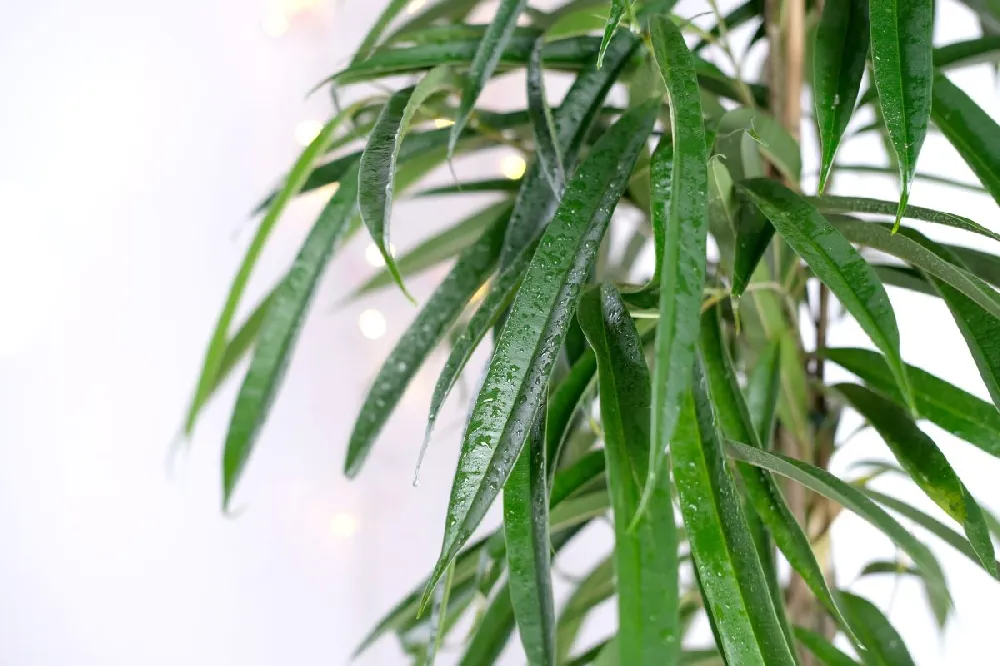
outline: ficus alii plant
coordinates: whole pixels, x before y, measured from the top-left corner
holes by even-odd
[[[478,347],[492,350],[477,394],[469,405],[438,558],[422,581],[360,643],[357,652],[394,633],[414,664],[429,664],[463,617],[474,616],[472,631],[455,638],[463,666],[493,664],[515,633],[529,665],[908,665],[914,661],[882,609],[837,583],[828,545],[831,524],[844,509],[868,522],[898,546],[899,559],[871,561],[862,575],[908,575],[921,580],[933,615],[943,627],[953,606],[944,573],[925,540],[938,538],[996,579],[996,520],[981,506],[920,422],[928,422],[993,456],[1000,456],[1000,260],[996,233],[966,217],[907,203],[925,177],[945,186],[986,192],[1000,203],[1000,126],[948,78],[950,71],[1000,54],[1000,12],[989,3],[965,1],[980,17],[984,36],[935,48],[933,0],[752,0],[724,12],[713,1],[685,16],[672,0],[577,0],[535,8],[524,0],[499,0],[488,24],[468,22],[480,0],[438,0],[413,13],[406,0],[390,0],[347,66],[325,80],[338,109],[260,208],[261,219],[212,334],[184,429],[189,435],[202,408],[245,357],[249,359],[223,448],[223,498],[227,507],[258,440],[319,280],[338,249],[364,226],[386,267],[354,293],[399,287],[418,272],[444,262],[451,268],[388,356],[369,390],[346,447],[345,474],[358,476],[409,381],[437,346],[450,346],[429,406],[425,446],[443,403]],[[987,402],[905,360],[888,286],[944,301],[993,400]],[[256,261],[290,199],[337,183],[284,278],[243,322],[234,321]],[[389,250],[388,224],[394,201],[411,196],[444,198],[489,191],[496,201],[396,258]],[[561,551],[587,524],[606,516],[614,525],[614,550],[556,604],[551,570]],[[499,146],[520,150],[528,169],[517,179],[470,180],[455,172],[451,184],[420,190],[422,180],[452,159]],[[882,438],[896,460],[838,477],[829,471],[830,459],[850,437],[839,424],[849,409]],[[964,160],[979,184],[925,175],[915,168],[926,134],[934,127]],[[899,186],[886,200],[830,194],[832,179],[846,170],[890,174]],[[524,81],[526,104],[513,112],[489,109],[479,99],[487,83],[512,74]],[[619,622],[605,641],[586,647],[576,641],[587,612],[615,596]],[[862,133],[881,136],[886,166],[839,164],[837,146]],[[871,487],[885,473],[905,479],[941,509],[936,517]],[[851,317],[871,341],[866,348],[836,347],[827,338],[833,316]],[[805,120],[816,125],[819,178],[803,178],[799,129]],[[609,252],[609,227],[619,222],[618,211],[640,217],[643,223],[615,230],[626,237],[624,252]],[[473,538],[492,504],[503,502],[503,525],[483,538]],[[693,646],[688,631],[698,616],[708,617],[713,643]],[[939,225],[962,230],[965,246],[931,240]],[[553,75],[572,80],[559,100],[545,90]],[[767,56],[755,77],[745,56],[756,48]],[[830,364],[856,379],[839,384],[826,381]],[[645,275],[638,259],[648,246],[655,262]]]

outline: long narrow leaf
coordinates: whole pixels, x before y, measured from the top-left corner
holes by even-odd
[[[736,464],[744,485],[744,490],[759,519],[763,522],[788,561],[841,626],[847,626],[826,583],[822,569],[816,560],[807,536],[797,522],[773,477],[766,471],[744,462]],[[745,442],[758,450],[763,447],[739,389],[735,372],[723,339],[717,309],[713,308],[702,316],[699,351],[720,431],[726,439]]]
[[[449,143],[449,154],[452,152],[487,81],[491,78],[516,27],[518,18],[526,5],[526,0],[500,0],[493,19],[480,41],[468,71],[459,106],[451,132]]]
[[[546,97],[544,81],[544,70],[542,62],[542,48],[543,42],[540,38],[536,43],[529,59],[526,80],[526,88],[529,114],[531,121],[539,167],[555,193],[561,193],[565,183],[565,172],[559,147],[556,142],[556,133],[552,116]]]
[[[668,472],[658,474],[652,499],[633,529],[628,528],[629,522],[637,515],[645,481],[648,477],[651,387],[640,337],[618,292],[607,284],[584,295],[578,310],[578,318],[598,361],[601,411],[608,475],[615,525],[615,568],[619,618],[618,646],[621,664],[670,664],[675,663],[680,645],[677,540]]]
[[[935,376],[917,367],[908,365],[907,372],[913,387],[915,404],[918,414],[950,433],[976,446],[995,457],[1000,457],[1000,414],[994,406]],[[872,388],[897,401],[902,400],[888,367],[883,357],[876,352],[864,349],[848,348],[833,348],[825,350],[826,357],[856,375]]]
[[[555,613],[550,566],[550,554],[547,473],[545,437],[545,418],[543,413],[536,419],[536,423],[504,489],[504,529],[508,560],[510,594],[518,631],[528,662],[532,666],[554,666],[556,657]]]
[[[896,226],[907,202],[916,164],[926,133],[930,117],[933,74],[932,38],[934,18],[934,0],[869,0],[873,78],[878,91],[882,115],[898,161],[902,189]]]
[[[821,19],[817,30],[813,54],[813,90],[814,106],[822,147],[821,163],[818,190],[822,193],[826,186],[837,148],[852,116],[865,69],[865,63],[869,48],[869,27],[868,2],[864,0],[843,0],[824,4]]]
[[[467,248],[403,335],[382,366],[367,395],[357,418],[349,442],[344,471],[350,478],[357,474],[368,455],[379,433],[411,380],[428,355],[438,343],[473,295],[487,279],[496,263],[506,226],[506,220],[501,218],[473,245]]]
[[[661,208],[660,215],[666,213],[660,275],[659,321],[654,354],[656,359],[653,378],[652,423],[647,476],[639,511],[643,511],[652,496],[667,445],[672,439],[684,395],[688,389],[698,333],[698,318],[706,269],[707,220],[706,216],[707,176],[707,158],[705,132],[693,59],[678,28],[669,18],[657,17],[652,20],[650,37],[653,53],[665,84],[670,105],[673,162],[670,175],[669,208],[654,201],[653,209]],[[663,186],[653,186],[654,197],[663,191]]]
[[[899,333],[893,309],[883,286],[871,267],[839,232],[803,198],[774,181],[755,179],[742,184],[741,189],[758,209],[768,218],[785,240],[837,297],[888,360],[901,390],[908,403],[912,404],[911,391],[900,354]]]
[[[651,103],[629,111],[597,142],[568,185],[558,211],[543,236],[523,279],[523,286],[513,304],[468,421],[448,510],[441,554],[431,580],[431,587],[478,525],[509,475],[542,400],[555,359],[615,205],[625,188],[638,153],[652,129],[656,108]]]
[[[765,345],[751,372],[747,383],[746,396],[746,405],[760,444],[765,449],[771,449],[771,440],[780,392],[780,338]]]
[[[225,442],[223,457],[223,508],[227,510],[233,493],[256,443],[288,364],[303,321],[320,278],[338,241],[342,236],[356,207],[356,180],[349,177],[333,196],[319,216],[288,273],[274,293],[264,316],[253,356],[234,406]]]
[[[821,635],[802,627],[796,627],[794,631],[797,639],[804,646],[825,666],[860,666],[857,662],[842,652]]]
[[[988,571],[994,566],[995,555],[988,528],[980,508],[936,444],[912,422],[908,414],[886,398],[857,384],[838,384],[835,389],[849,400],[853,408],[868,420],[879,433],[896,458],[917,486],[941,508],[964,527],[967,535],[982,564]]]
[[[720,647],[728,663],[750,666],[757,664],[771,666],[795,663],[775,612],[762,568],[739,501],[737,491],[725,461],[706,387],[697,363],[691,392],[687,392],[676,433],[671,443],[671,458],[677,493],[693,557],[704,591],[706,605],[713,613],[721,642]]]
[[[867,599],[847,592],[841,592],[841,603],[853,624],[859,627],[859,640],[866,650],[865,659],[874,666],[915,666],[902,639],[881,611]]]

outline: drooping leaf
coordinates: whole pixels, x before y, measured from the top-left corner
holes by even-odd
[[[1000,35],[988,35],[952,43],[936,48],[934,52],[934,60],[935,68],[940,71],[987,62],[996,62],[1000,56]]]
[[[934,123],[954,147],[992,197],[1000,204],[1000,128],[991,116],[942,74],[938,74],[933,81],[933,102],[932,111]]]
[[[654,201],[665,188],[657,185],[652,186],[654,216],[665,214],[659,288],[659,320],[654,354],[655,360],[652,389],[652,427],[646,480],[640,507],[641,513],[652,497],[667,445],[672,440],[683,398],[689,386],[698,332],[698,317],[706,271],[707,221],[706,217],[707,175],[707,157],[705,132],[693,59],[678,27],[667,17],[656,17],[651,22],[651,47],[665,85],[670,103],[670,120],[673,159],[670,174],[669,208]]]
[[[323,209],[289,271],[272,296],[258,334],[255,350],[232,412],[223,452],[223,508],[227,510],[233,493],[254,448],[288,364],[300,329],[320,278],[356,207],[356,179],[348,178]],[[216,363],[215,374],[220,366]]]
[[[774,181],[756,179],[742,183],[741,190],[769,220],[795,252],[802,257],[812,270],[830,289],[887,358],[907,403],[912,405],[912,395],[899,350],[899,334],[894,312],[884,288],[871,267],[839,232],[803,198]]]
[[[619,618],[618,646],[621,664],[671,664],[676,660],[680,645],[677,540],[671,496],[669,474],[664,471],[657,475],[656,485],[646,510],[631,530],[628,523],[637,515],[645,481],[648,477],[651,391],[649,374],[639,334],[618,292],[611,285],[606,284],[583,295],[577,316],[598,361],[601,414],[607,462],[608,485],[612,500],[615,530],[615,571]]]
[[[917,486],[944,511],[962,525],[983,566],[990,570],[995,563],[995,554],[982,511],[936,444],[913,422],[905,411],[886,398],[859,385],[846,383],[836,385],[837,391],[848,399],[852,407],[868,420],[879,433],[896,458]],[[995,568],[990,574],[996,574]]]
[[[581,356],[558,385],[551,392],[548,403],[547,446],[548,455],[553,460],[553,471],[561,460],[562,448],[575,415],[578,411],[596,372],[596,359],[592,351],[588,349]]]
[[[776,118],[766,112],[746,107],[742,107],[726,113],[719,122],[718,131],[721,136],[742,131],[754,142],[755,148],[771,162],[785,178],[797,184],[801,177],[801,157],[798,142],[787,132]]]
[[[866,650],[864,657],[866,661],[874,666],[915,666],[902,639],[880,610],[867,599],[847,592],[840,592],[841,603],[853,626],[858,626],[858,639]]]
[[[857,662],[842,652],[821,635],[803,627],[795,627],[794,631],[797,639],[804,646],[825,666],[860,666]]]
[[[762,0],[746,0],[748,1],[738,6],[723,17],[721,21],[708,30],[707,35],[697,43],[693,50],[698,52],[719,38],[723,30],[731,31],[764,15],[764,4]]]
[[[915,404],[918,414],[950,433],[976,446],[995,457],[1000,457],[1000,414],[994,406],[935,376],[914,366],[908,365],[907,372],[913,388]],[[866,349],[846,348],[830,348],[825,351],[826,357],[859,377],[870,387],[898,402],[902,400],[885,360],[880,354]]]
[[[526,5],[526,0],[500,0],[493,19],[478,45],[467,74],[459,106],[449,140],[449,154],[451,154],[486,83],[492,76],[516,27],[518,18]]]
[[[937,537],[965,556],[977,566],[982,566],[978,556],[969,542],[956,531],[922,511],[898,499],[870,489],[864,490],[865,494],[884,506],[913,522]],[[985,570],[994,578],[1000,581],[1000,576],[993,572],[1000,571],[1000,563],[994,562],[994,568]]]
[[[451,352],[437,380],[432,397],[425,431],[424,446],[427,444],[441,408],[475,350],[486,334],[500,318],[512,301],[533,253],[534,245],[530,245],[506,268],[496,277],[489,291],[463,331],[452,344]]]
[[[918,568],[896,561],[877,560],[869,563],[860,572],[859,577],[882,574],[907,575],[917,577],[923,585],[928,604],[940,630],[944,628],[954,606],[950,593],[946,587],[940,587],[929,583]]]
[[[526,84],[528,106],[539,167],[549,183],[553,192],[561,193],[565,183],[565,171],[559,147],[556,142],[557,137],[553,118],[546,99],[542,58],[542,49],[543,41],[539,39],[532,50],[527,69]]]
[[[477,666],[494,664],[506,646],[515,628],[515,619],[511,598],[509,581],[499,588],[482,617],[478,620],[469,642],[459,662],[459,666]]]
[[[813,52],[813,94],[815,114],[821,141],[822,151],[818,191],[824,192],[838,146],[852,116],[865,69],[865,63],[869,48],[869,27],[868,2],[864,0],[843,0],[824,4],[815,40]]]
[[[360,160],[358,201],[362,218],[383,258],[388,271],[405,295],[413,301],[405,287],[393,256],[389,249],[389,233],[388,226],[393,200],[394,180],[397,162],[404,137],[416,112],[432,94],[444,89],[457,87],[458,79],[449,66],[441,65],[429,71],[417,86],[399,90],[388,99],[372,130]]]
[[[602,65],[604,53],[607,47],[618,28],[629,4],[630,0],[611,0],[609,7],[609,12],[605,27],[598,58],[598,69]]]
[[[602,560],[578,582],[561,610],[558,623],[558,644],[560,664],[566,660],[587,617],[592,610],[615,594],[613,557],[609,556]]]
[[[366,34],[354,55],[352,62],[360,62],[369,56],[376,46],[385,31],[393,21],[412,0],[390,0],[389,4],[384,9]]]
[[[775,612],[762,568],[739,501],[737,491],[725,460],[700,366],[696,364],[692,390],[686,394],[676,432],[671,442],[671,459],[678,498],[694,562],[699,574],[707,607],[711,609],[718,631],[721,649],[728,663],[747,665],[791,665],[795,663]]]
[[[933,75],[932,37],[934,20],[934,0],[869,0],[873,77],[878,93],[882,115],[898,161],[902,191],[896,225],[907,202],[916,164],[926,133],[930,117]]]
[[[495,223],[499,218],[510,215],[512,205],[510,201],[501,201],[474,213],[465,219],[422,242],[414,248],[396,259],[396,266],[400,276],[405,277],[416,275],[455,256],[477,240],[485,230]],[[393,277],[385,267],[352,292],[343,300],[350,301],[393,284]]]
[[[467,181],[447,184],[426,189],[414,194],[418,197],[424,197],[457,194],[470,194],[488,192],[513,193],[519,190],[522,183],[522,179],[498,178],[473,181]]]
[[[451,270],[423,307],[384,362],[365,399],[355,423],[349,442],[345,465],[345,474],[349,477],[355,476],[367,457],[378,435],[411,380],[428,355],[438,343],[473,295],[487,279],[496,263],[506,228],[506,219],[500,218],[477,242],[465,250]]]
[[[545,414],[540,413],[533,428],[504,488],[504,529],[506,545],[511,599],[519,634],[528,662],[531,666],[555,666],[556,652],[555,613],[550,564],[549,513],[545,435]]]
[[[943,281],[963,293],[995,317],[1000,317],[1000,300],[993,289],[979,278],[957,266],[939,253],[937,245],[915,230],[902,227],[898,233],[892,233],[890,225],[866,222],[850,219],[837,219],[835,227],[849,241],[881,251],[896,257]]]
[[[884,533],[924,571],[926,576],[932,576],[943,581],[944,575],[937,560],[924,543],[914,537],[910,532],[856,488],[845,483],[831,473],[793,458],[771,453],[729,440],[726,452],[732,457],[786,477],[838,503],[856,514]],[[849,626],[855,627],[851,617],[845,613]]]
[[[743,481],[744,491],[754,510],[788,561],[824,606],[842,626],[846,626],[832,594],[827,586],[822,569],[816,560],[808,538],[798,524],[779,487],[768,472],[745,462],[739,462],[737,468]],[[749,443],[754,448],[762,448],[758,434],[739,389],[737,378],[722,335],[717,305],[702,315],[699,354],[706,378],[719,429],[726,439]]]
[[[780,338],[768,343],[761,352],[749,376],[746,392],[746,405],[760,444],[765,449],[770,449],[780,390]]]
[[[742,296],[756,273],[761,260],[774,235],[775,229],[764,214],[756,206],[743,204],[738,206],[735,216],[735,243],[732,284],[732,292],[734,297],[738,298]]]
[[[302,190],[317,160],[331,140],[336,129],[349,116],[349,109],[343,111],[330,120],[296,160],[284,183],[268,204],[266,214],[261,221],[240,265],[208,344],[198,382],[185,420],[184,433],[190,434],[199,410],[210,395],[222,362],[229,337],[229,330],[255,265],[271,233],[288,202]]]
[[[540,405],[557,354],[614,207],[624,189],[637,156],[652,128],[657,108],[650,104],[630,110],[596,143],[571,180],[553,220],[546,229],[522,282],[522,287],[514,301],[468,421],[450,501],[441,555],[431,580],[433,584],[479,524],[509,474]]]
[[[810,198],[810,202],[821,212],[847,212],[892,215],[896,213],[898,207],[895,203],[862,197],[825,196]],[[924,221],[972,232],[1000,242],[1000,235],[968,218],[954,214],[911,205],[907,205],[903,210],[902,217]]]
[[[981,193],[985,190],[979,185],[968,183],[958,180],[918,171],[914,175],[914,181],[923,181],[975,193]],[[889,167],[858,164],[835,164],[834,169],[839,172],[885,176],[898,176],[898,170]]]
[[[930,276],[930,280],[947,305],[964,338],[981,376],[995,405],[1000,405],[1000,320],[992,313],[987,311],[976,302],[941,279]]]

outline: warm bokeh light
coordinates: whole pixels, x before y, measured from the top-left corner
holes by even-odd
[[[501,173],[507,178],[514,180],[520,179],[524,174],[526,170],[526,163],[524,159],[517,155],[511,155],[504,158],[501,164]]]
[[[321,132],[323,127],[322,123],[314,119],[308,119],[299,123],[296,127],[294,132],[297,143],[303,146],[308,146]]]
[[[334,537],[341,539],[347,539],[353,537],[358,529],[358,519],[355,514],[343,512],[339,513],[333,515],[330,522],[330,530]]]
[[[386,320],[382,313],[375,309],[368,309],[361,313],[358,324],[362,334],[367,338],[373,340],[381,338],[385,334],[387,325]]]
[[[434,119],[434,124],[436,128],[440,129],[448,127],[454,125],[454,121],[450,119],[441,118]]]
[[[413,14],[417,12],[425,6],[427,0],[412,0],[407,7],[406,10],[408,14]]]
[[[266,35],[270,37],[277,38],[285,34],[289,28],[289,19],[286,13],[282,10],[278,8],[272,8],[266,12],[262,22],[262,28]]]

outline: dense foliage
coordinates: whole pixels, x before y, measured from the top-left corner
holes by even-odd
[[[435,348],[449,339],[450,352],[434,391],[426,433],[476,348],[488,344],[493,352],[464,429],[439,560],[428,576],[362,642],[357,652],[394,633],[415,664],[430,664],[448,631],[479,607],[461,664],[492,664],[516,629],[528,664],[674,665],[912,664],[912,659],[884,614],[868,600],[835,586],[825,540],[840,509],[852,511],[889,537],[905,557],[871,563],[864,574],[903,572],[923,580],[931,610],[943,626],[952,606],[944,574],[932,551],[896,518],[919,525],[998,579],[993,540],[997,528],[918,421],[925,420],[992,455],[1000,457],[1000,258],[986,251],[931,240],[910,221],[960,228],[977,247],[1000,240],[1000,236],[964,216],[908,205],[921,146],[932,124],[952,144],[989,194],[1000,203],[1000,127],[943,73],[1000,53],[1000,17],[990,3],[967,2],[983,21],[984,37],[933,48],[933,0],[749,0],[724,17],[710,0],[710,29],[675,14],[672,0],[573,0],[548,12],[518,0],[500,0],[486,26],[467,22],[480,0],[439,0],[414,15],[403,0],[391,0],[348,65],[324,84],[345,101],[263,205],[261,221],[212,336],[185,428],[189,434],[206,402],[244,357],[250,357],[223,450],[224,501],[227,505],[254,449],[318,282],[335,251],[363,225],[384,257],[386,271],[359,288],[358,294],[397,284],[433,265],[449,261],[451,268],[386,360],[365,399],[348,444],[345,474],[357,476],[410,380]],[[497,201],[396,259],[389,250],[388,223],[394,202],[449,159],[502,145],[521,150],[529,166],[521,178],[457,182],[417,196],[495,192]],[[884,284],[928,294],[947,304],[992,397],[992,405],[902,359],[899,326]],[[338,182],[286,276],[238,329],[233,322],[254,264],[287,203],[299,194]],[[582,580],[557,612],[552,589],[552,559],[589,522],[611,513],[615,551]],[[896,459],[857,478],[839,478],[826,469],[846,434],[838,427],[845,409],[856,411],[883,439]],[[900,197],[891,201],[823,194],[833,177],[846,168],[897,173]],[[821,165],[816,192],[804,192],[799,135],[804,84],[810,87]],[[588,611],[617,595],[619,630],[607,642],[583,651],[574,642]],[[907,478],[943,511],[943,521],[869,487],[869,480],[886,472]],[[888,167],[838,165],[838,144],[866,132],[882,135]],[[526,109],[500,112],[478,103],[487,83],[523,72]],[[826,335],[834,301],[868,334],[872,348],[829,348]],[[617,208],[642,217],[619,256],[606,251]],[[715,645],[698,650],[686,639],[694,618],[706,614]],[[503,527],[482,539],[473,538],[491,504],[503,502]],[[769,56],[758,80],[747,80],[746,52],[766,48]],[[555,71],[573,82],[558,102],[544,88]],[[855,375],[855,382],[828,384],[823,368],[832,363]],[[648,243],[656,260],[647,282],[634,268]],[[779,553],[793,573],[778,576]]]

